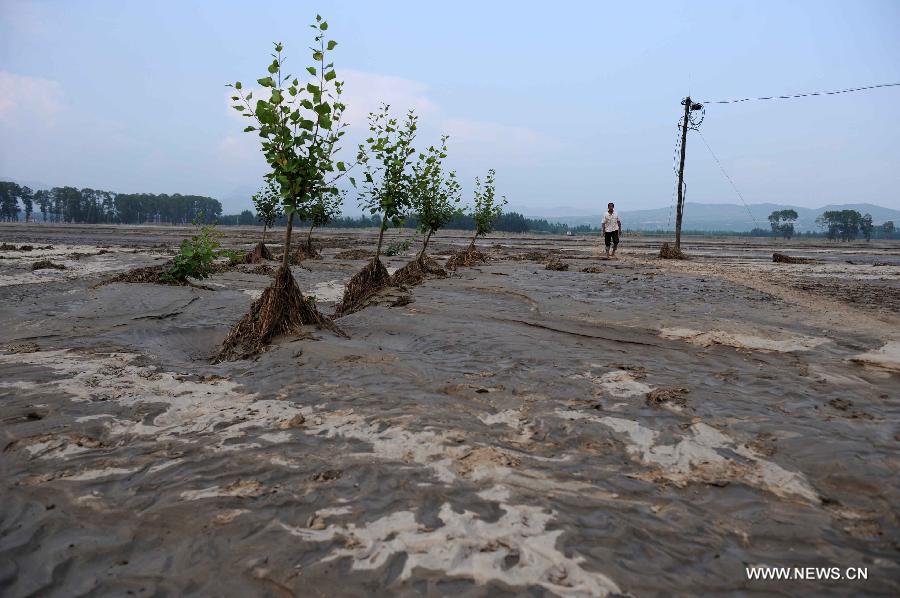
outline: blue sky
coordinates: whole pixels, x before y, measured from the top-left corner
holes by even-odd
[[[499,192],[508,195],[511,206],[533,215],[595,214],[611,199],[623,210],[670,206],[674,193],[673,152],[682,96],[708,100],[832,89],[900,81],[900,1],[541,2],[264,2],[141,2],[0,0],[0,178],[112,190],[203,194],[221,198],[228,211],[246,208],[266,169],[252,135],[241,133],[242,123],[228,108],[225,82],[263,77],[273,39],[283,41],[295,64],[305,63],[311,21],[317,12],[326,17],[339,44],[334,57],[340,79],[344,78],[356,135],[362,134],[365,113],[386,100],[400,111],[412,106],[421,114],[420,146],[436,142],[441,132],[450,133],[450,161],[470,190],[474,177],[496,167]],[[841,96],[710,106],[701,131],[748,202],[782,202],[809,207],[864,201],[900,209],[900,87]],[[688,143],[687,178],[689,201],[732,203],[739,201],[698,136],[692,133]],[[344,212],[359,213],[352,195]]]

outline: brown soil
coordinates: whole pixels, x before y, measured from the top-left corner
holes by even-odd
[[[372,259],[366,266],[350,279],[346,286],[342,300],[336,307],[334,317],[340,317],[362,309],[371,298],[380,290],[390,285],[390,276],[382,262],[378,259]]]
[[[229,332],[217,357],[217,361],[245,358],[258,354],[279,335],[301,331],[304,325],[314,325],[318,328],[325,328],[343,337],[347,336],[332,320],[318,311],[314,303],[303,296],[289,268],[281,266],[278,270],[272,283],[252,305],[248,313]]]

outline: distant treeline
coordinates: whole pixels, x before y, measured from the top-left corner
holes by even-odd
[[[597,232],[599,228],[586,225],[580,225],[576,227],[571,227],[565,224],[551,223],[544,219],[536,219],[528,218],[516,212],[506,212],[499,217],[495,223],[494,230],[502,232],[512,232],[516,233],[531,232],[556,234]],[[372,216],[362,215],[357,217],[343,216],[332,220],[327,226],[337,228],[366,228],[379,227],[381,223],[381,216],[377,214]],[[257,224],[256,219],[251,211],[245,210],[241,214],[221,216],[220,223],[224,225],[240,225]],[[458,215],[444,227],[448,229],[461,230],[474,230],[474,223],[472,217],[467,215]],[[408,228],[415,228],[419,225],[416,217],[410,217],[405,220],[403,227]],[[275,224],[283,227],[287,221],[282,217]],[[304,223],[300,222],[297,226],[303,227]]]
[[[170,224],[186,224],[198,221],[205,223],[215,223],[223,213],[220,201],[209,197],[177,194],[120,193],[86,188],[57,187],[47,190],[36,190],[10,182],[0,182],[0,221],[31,221],[81,223]]]

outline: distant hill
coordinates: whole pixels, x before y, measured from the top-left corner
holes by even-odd
[[[871,214],[875,225],[891,219],[900,226],[900,210],[892,209],[872,204],[851,204],[829,205],[814,209],[773,203],[750,204],[749,209],[743,205],[733,204],[706,204],[689,202],[685,204],[683,229],[691,230],[748,231],[756,227],[769,228],[768,217],[774,210],[793,209],[799,214],[795,227],[798,231],[818,231],[815,221],[824,211],[850,209],[858,211],[863,214]],[[673,230],[675,223],[675,209],[667,207],[655,209],[620,211],[624,229],[641,230]],[[564,223],[574,227],[581,224],[599,225],[603,214],[579,215],[546,217],[547,221]]]

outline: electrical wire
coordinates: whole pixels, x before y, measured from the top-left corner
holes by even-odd
[[[698,128],[697,132],[703,142],[725,177],[729,182],[739,198],[747,210],[747,211],[757,228],[760,228],[759,222],[756,219],[745,200],[743,196],[732,179],[728,174],[702,134]]]
[[[737,103],[751,101],[775,100],[788,99],[816,96],[834,95],[883,88],[900,86],[900,82],[894,83],[879,84],[860,87],[829,91],[820,91],[778,96],[755,97],[736,99],[712,101],[703,101],[698,103],[705,104],[722,104]]]

